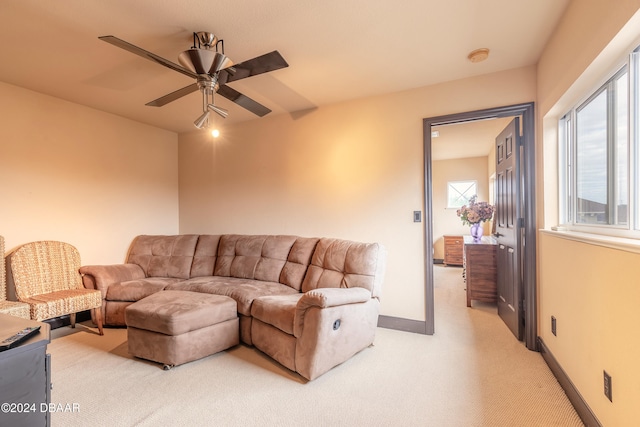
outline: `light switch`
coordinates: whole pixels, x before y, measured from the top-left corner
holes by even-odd
[[[413,214],[413,221],[416,222],[421,222],[421,211],[414,211]]]

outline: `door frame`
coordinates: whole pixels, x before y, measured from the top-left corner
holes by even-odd
[[[536,236],[535,157],[535,125],[534,102],[526,103],[433,117],[423,119],[424,155],[424,206],[425,218],[429,218],[424,227],[425,259],[425,333],[431,335],[435,333],[433,261],[433,203],[432,172],[432,147],[431,126],[462,123],[486,119],[522,116],[522,142],[523,148],[521,161],[523,168],[521,175],[523,190],[521,211],[524,219],[524,238],[522,239],[523,269],[522,273],[525,323],[524,330],[524,341],[528,349],[537,351],[537,314],[536,291]]]

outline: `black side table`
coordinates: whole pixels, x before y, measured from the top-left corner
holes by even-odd
[[[51,398],[51,384],[50,355],[46,353],[46,348],[50,340],[50,328],[48,324],[20,318],[0,313],[0,342],[28,326],[41,326],[40,331],[14,348],[0,352],[0,426],[50,426],[50,416],[48,408]]]

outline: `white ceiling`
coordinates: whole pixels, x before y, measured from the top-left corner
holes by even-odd
[[[196,92],[162,107],[146,107],[145,103],[192,83],[190,78],[99,40],[98,36],[113,35],[176,63],[178,54],[192,46],[193,31],[211,31],[224,41],[225,53],[237,63],[277,49],[287,61],[290,67],[228,84],[234,88],[273,110],[273,114],[297,111],[353,99],[394,92],[472,76],[535,64],[569,0],[405,0],[397,3],[386,0],[334,0],[312,1],[288,0],[106,0],[98,1],[76,0],[1,0],[0,5],[0,80],[5,82],[176,132],[194,131],[193,120],[201,114],[202,103],[200,94]],[[255,115],[218,96],[215,103],[231,111],[227,123],[256,119]],[[484,47],[492,49],[488,60],[474,64],[466,60],[469,51]]]
[[[511,117],[473,121],[458,123],[453,125],[435,126],[431,129],[439,133],[438,137],[432,137],[432,160],[443,160],[461,158],[482,157],[488,155],[495,144],[496,138],[509,123],[514,118]]]

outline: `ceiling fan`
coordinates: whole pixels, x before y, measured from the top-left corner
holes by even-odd
[[[161,97],[146,104],[148,106],[160,107],[198,90],[203,94],[203,114],[193,122],[197,128],[202,129],[208,126],[210,110],[225,118],[228,116],[228,111],[213,104],[213,98],[216,93],[226,98],[253,113],[261,117],[268,114],[271,110],[227,85],[228,83],[256,75],[288,67],[287,63],[277,50],[240,63],[234,64],[224,53],[224,41],[209,32],[193,32],[193,46],[179,55],[178,59],[181,65],[175,63],[111,35],[98,37],[99,39],[195,79],[195,83]]]

